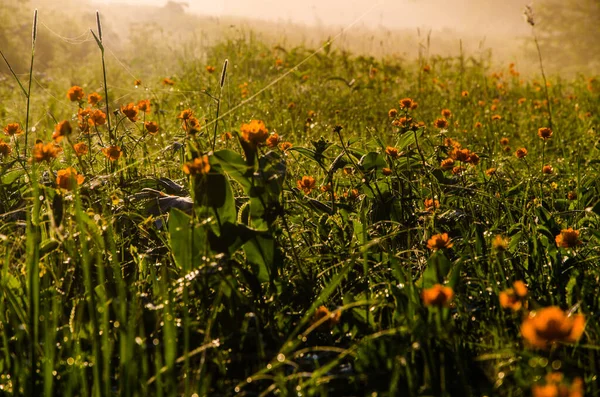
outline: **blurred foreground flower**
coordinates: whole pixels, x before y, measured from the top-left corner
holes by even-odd
[[[452,299],[454,294],[453,289],[450,287],[444,286],[440,284],[436,284],[430,288],[424,289],[421,294],[422,299],[425,306],[447,306]]]
[[[578,341],[581,337],[584,331],[585,325],[585,316],[581,314],[569,315],[558,307],[552,306],[535,311],[530,312],[521,325],[521,333],[527,344],[535,348],[545,349],[556,343],[572,343]]]
[[[73,190],[77,186],[82,184],[85,179],[83,175],[79,175],[75,169],[71,167],[67,167],[66,169],[59,170],[57,173],[57,177],[56,182],[59,187],[66,190]]]

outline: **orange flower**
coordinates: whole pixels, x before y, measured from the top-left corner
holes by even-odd
[[[448,158],[441,161],[440,167],[444,170],[449,170],[453,168],[454,166],[454,161],[452,158]]]
[[[470,158],[471,154],[471,153],[468,149],[464,149],[454,148],[449,154],[450,158],[455,159],[453,160],[464,162],[468,162]]]
[[[9,155],[12,151],[12,149],[10,145],[3,141],[0,141],[0,155],[1,155],[5,157]]]
[[[268,131],[263,121],[259,120],[251,120],[251,122],[242,124],[241,129],[242,139],[254,146],[258,145],[265,142],[268,137]]]
[[[140,100],[137,105],[137,107],[140,112],[149,113],[151,112],[151,105],[150,100],[146,99],[142,100]]]
[[[324,321],[319,328],[325,327],[330,329],[334,327],[335,325],[339,323],[341,316],[341,312],[337,311],[333,314],[328,308],[324,306],[320,306],[315,312],[312,321],[313,324],[318,322],[325,318],[328,320],[322,320]]]
[[[505,137],[504,137],[500,139],[500,144],[504,146],[508,145],[509,143],[509,139]]]
[[[392,170],[390,168],[384,167],[383,169],[382,167],[382,172],[384,176],[388,176],[392,174]]]
[[[99,103],[102,98],[97,92],[95,92],[88,95],[88,102],[90,106],[94,106]]]
[[[571,191],[567,193],[567,199],[569,200],[573,200],[577,199],[577,193],[573,191]]]
[[[184,121],[188,120],[193,117],[193,111],[190,109],[186,109],[182,111],[181,111],[177,118],[182,120]]]
[[[18,123],[11,123],[7,125],[6,125],[4,129],[4,133],[9,136],[14,136],[22,134],[25,131],[23,131]]]
[[[445,118],[450,118],[452,114],[450,110],[448,109],[444,109],[441,111],[441,115]]]
[[[193,161],[185,163],[182,168],[185,173],[192,176],[199,175],[206,175],[210,170],[209,156],[205,155],[200,158],[195,158]]]
[[[445,119],[439,118],[441,119],[436,119],[434,123],[434,126],[440,129],[443,129],[448,127],[448,121]]]
[[[429,73],[431,70],[431,66],[429,65],[425,65],[422,70],[424,71],[422,72]]]
[[[399,103],[402,109],[409,109],[411,108],[413,104],[413,100],[410,98],[404,98],[399,101]]]
[[[172,79],[168,78],[164,78],[162,81],[162,84],[166,86],[173,86],[175,83]]]
[[[493,167],[490,168],[485,171],[485,173],[488,177],[489,176],[495,175],[497,171],[497,169]]]
[[[115,161],[119,159],[122,155],[122,151],[120,147],[118,146],[109,146],[111,147],[103,148],[102,151],[107,158],[111,161]]]
[[[553,306],[530,312],[528,316],[523,321],[521,327],[521,333],[527,344],[536,348],[545,349],[549,347],[553,344],[561,342],[566,343],[572,343],[578,341],[581,337],[584,331],[585,325],[585,316],[581,314],[573,315],[569,315],[559,308],[560,307]]]
[[[292,143],[287,141],[282,143],[279,146],[280,150],[284,151],[285,152],[291,148],[293,147]]]
[[[98,109],[96,109],[89,115],[88,122],[90,126],[100,126],[105,124],[106,122],[106,115],[102,110]]]
[[[448,306],[449,302],[452,300],[454,293],[451,287],[444,286],[440,284],[436,284],[431,287],[432,288],[424,289],[421,294],[424,306]]]
[[[72,128],[69,122],[70,121],[65,120],[57,124],[53,133],[52,138],[55,142],[59,143],[63,138],[64,137],[70,135],[72,131]]]
[[[226,141],[228,141],[232,139],[233,137],[231,133],[232,132],[224,132],[221,137],[221,140]]]
[[[454,140],[451,138],[448,138],[444,139],[444,146],[455,148],[460,148],[461,146],[461,145],[458,141]]]
[[[152,121],[148,122],[146,122],[145,121],[144,126],[147,132],[153,135],[157,133],[159,131],[159,127],[157,123]]]
[[[267,138],[266,143],[269,148],[276,148],[280,141],[277,133],[273,133]]]
[[[82,100],[84,96],[84,92],[81,86],[73,86],[68,90],[67,94],[67,98],[71,101],[80,101]]]
[[[494,115],[491,117],[492,121],[497,121],[502,119],[503,118],[499,115],[498,114]]]
[[[201,130],[201,124],[200,122],[197,118],[193,117],[188,118],[190,119],[185,120],[182,126],[188,135],[193,135],[197,133]]]
[[[453,244],[449,238],[447,233],[442,233],[444,234],[438,234],[434,235],[428,240],[427,244],[428,248],[434,251],[445,248],[450,248],[454,245]]]
[[[302,190],[305,194],[310,194],[313,189],[315,188],[316,182],[314,178],[310,176],[303,176],[302,179],[297,181],[297,185],[298,189]]]
[[[548,373],[545,380],[545,383],[540,383],[533,385],[531,391],[533,397],[584,397],[584,386],[582,378],[577,377],[572,380],[570,384],[564,380],[564,374],[557,372],[552,373]]]
[[[521,159],[527,156],[528,152],[526,148],[520,148],[516,150],[515,155],[518,159]]]
[[[431,198],[428,198],[424,200],[425,211],[432,212],[436,209],[439,208],[440,204],[438,200],[435,200]]]
[[[526,102],[527,99],[525,98],[520,98],[518,101],[518,105],[521,105]]]
[[[67,190],[73,190],[77,186],[82,184],[85,179],[83,175],[79,175],[75,169],[71,167],[67,167],[66,169],[58,170],[57,175],[56,184],[61,188]]]
[[[544,165],[542,169],[542,172],[545,174],[552,174],[554,171],[552,166],[550,165]]]
[[[474,126],[474,127],[478,129],[482,127],[482,123],[480,122],[476,122]]]
[[[509,240],[501,235],[496,235],[493,241],[492,240],[492,245],[493,249],[494,249],[501,252],[507,250],[508,248]]]
[[[543,127],[538,129],[538,135],[541,139],[546,140],[550,138],[553,134],[553,132],[550,128],[546,127]]]
[[[142,85],[142,81],[140,79],[136,79],[134,82],[134,86],[140,86]]]
[[[393,118],[395,118],[398,114],[398,110],[393,108],[388,111],[388,117]]]
[[[467,97],[469,96],[469,92],[465,90],[466,91],[462,91],[461,96],[463,97]]]
[[[526,296],[528,292],[526,285],[521,281],[514,281],[513,287],[500,292],[499,296],[499,300],[501,307],[507,309],[511,309],[514,311],[519,311],[523,306],[523,300]]]
[[[121,111],[129,120],[133,122],[137,121],[138,112],[138,108],[133,103],[129,103],[129,104],[120,106]]]
[[[583,243],[579,240],[580,232],[571,228],[561,230],[560,234],[555,237],[555,240],[558,247],[567,248],[573,248],[578,245],[580,245]]]
[[[206,65],[206,71],[211,74],[214,72],[215,72],[216,68],[213,66],[208,65],[207,67]]]
[[[59,146],[57,146],[53,143],[44,144],[41,142],[36,143],[32,151],[32,160],[35,162],[40,162],[44,161],[49,162],[57,157],[62,150]]]
[[[392,159],[396,159],[400,157],[401,155],[397,148],[389,146],[387,146],[385,151],[387,155],[391,157]]]
[[[88,148],[86,144],[82,142],[72,145],[74,146],[73,147],[77,156],[82,156],[88,153]]]
[[[452,169],[452,173],[455,175],[459,175],[463,173],[466,169],[466,168],[461,166],[457,166]]]

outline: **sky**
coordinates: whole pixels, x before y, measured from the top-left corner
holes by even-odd
[[[232,15],[278,21],[287,21],[312,25],[317,24],[339,26],[347,26],[355,22],[362,23],[373,28],[384,27],[388,29],[399,28],[431,27],[437,30],[448,28],[458,31],[475,31],[481,34],[525,31],[527,27],[522,18],[522,9],[533,0],[186,0],[178,0],[189,4],[189,10],[198,13],[218,16],[223,15]],[[164,5],[167,0],[96,0],[96,2],[113,3],[124,3],[146,5]]]

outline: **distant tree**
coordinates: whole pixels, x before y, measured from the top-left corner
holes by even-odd
[[[597,72],[600,68],[600,0],[543,0],[535,8],[535,28],[546,59],[553,63],[575,64],[585,66]]]

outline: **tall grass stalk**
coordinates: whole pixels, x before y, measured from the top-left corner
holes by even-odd
[[[90,30],[97,44],[101,51],[102,66],[103,74],[103,82],[105,98],[105,104],[107,123],[109,134],[109,139],[111,144],[115,144],[116,136],[114,132],[111,127],[111,121],[109,109],[109,100],[107,84],[107,77],[105,61],[105,51],[103,43],[102,27],[101,22],[99,11],[96,11],[96,19],[98,32],[98,36],[91,28]]]
[[[37,35],[38,10],[36,8],[34,12],[32,31],[32,40],[31,59],[29,73],[29,78],[27,94],[26,118],[25,127],[25,135],[24,154],[24,158],[27,159],[28,138],[29,134],[30,105],[31,103],[31,89],[33,77],[33,69],[35,53],[35,47]]]
[[[228,64],[228,58],[224,62],[220,78],[219,92],[219,96],[217,102],[216,116],[215,121],[212,146],[212,151],[214,151],[216,143],[217,135],[217,130],[219,118],[220,108],[223,88],[226,76]]]

